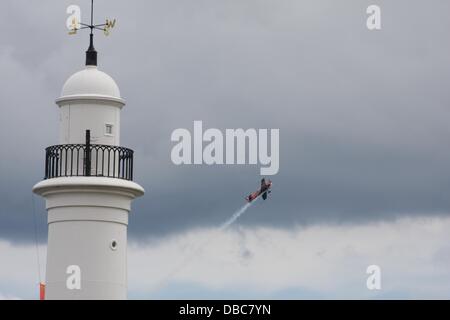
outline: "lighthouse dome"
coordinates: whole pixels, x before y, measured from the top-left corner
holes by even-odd
[[[120,90],[113,78],[103,72],[98,70],[96,66],[87,66],[85,69],[74,74],[65,82],[61,94],[62,98],[73,96],[102,96],[112,98],[120,99]]]

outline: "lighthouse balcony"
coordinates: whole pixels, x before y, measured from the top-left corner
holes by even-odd
[[[89,176],[115,178],[133,181],[133,150],[122,147],[110,145],[104,145],[85,143],[87,144],[68,144],[51,146],[46,148],[45,167],[45,179],[49,179],[61,177]]]

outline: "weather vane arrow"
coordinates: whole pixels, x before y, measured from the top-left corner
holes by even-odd
[[[86,65],[92,65],[97,66],[97,53],[94,47],[93,42],[94,30],[98,30],[103,31],[104,35],[107,36],[110,34],[111,29],[115,27],[116,19],[111,20],[107,19],[105,23],[101,24],[94,24],[94,0],[91,1],[90,24],[82,23],[75,15],[72,19],[69,28],[69,34],[72,35],[77,34],[77,30],[90,29],[90,45],[86,53]]]

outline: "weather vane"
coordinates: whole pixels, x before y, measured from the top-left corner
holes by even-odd
[[[92,65],[97,66],[97,53],[94,48],[93,41],[94,30],[102,30],[106,37],[109,35],[112,28],[114,28],[117,19],[112,20],[106,19],[106,22],[102,24],[94,24],[94,0],[91,1],[90,24],[86,24],[81,22],[78,15],[73,15],[69,27],[69,34],[73,35],[77,34],[77,30],[90,29],[90,45],[86,53],[86,65]]]

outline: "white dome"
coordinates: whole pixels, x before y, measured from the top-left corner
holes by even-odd
[[[85,69],[74,74],[67,80],[63,87],[61,95],[62,97],[73,96],[103,96],[120,99],[120,91],[115,81],[107,74],[99,70],[94,66],[87,66]]]

